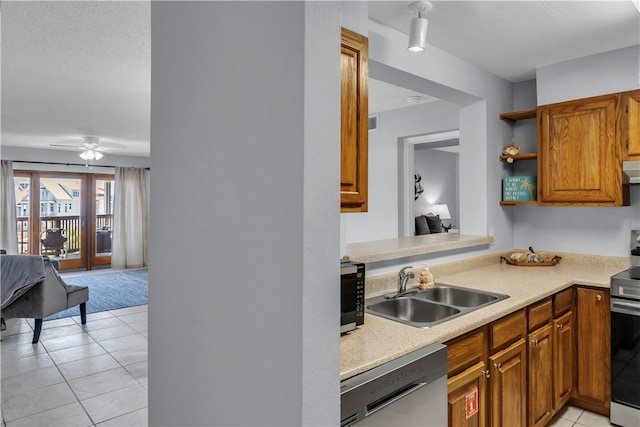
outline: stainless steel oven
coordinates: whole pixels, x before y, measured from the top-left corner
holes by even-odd
[[[613,425],[640,427],[640,230],[632,230],[631,239],[631,267],[611,277],[611,411],[610,418]]]

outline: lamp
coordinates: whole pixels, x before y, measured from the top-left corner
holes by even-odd
[[[447,204],[436,204],[431,207],[431,212],[435,215],[439,215],[440,221],[441,219],[442,229],[447,233],[453,226],[453,224],[445,225],[442,222],[442,220],[451,219],[450,212]]]
[[[418,15],[412,19],[410,28],[408,50],[415,52],[421,52],[425,50],[428,24],[428,20],[422,16],[432,9],[432,3],[425,1],[415,1],[408,6],[410,13]]]
[[[450,213],[447,204],[437,204],[433,206],[431,210],[434,215],[439,215],[439,216],[441,220],[446,219],[451,219]]]

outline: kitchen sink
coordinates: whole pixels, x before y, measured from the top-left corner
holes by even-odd
[[[424,323],[435,322],[459,313],[460,310],[449,306],[433,303],[425,300],[414,298],[401,297],[394,299],[387,299],[367,307],[371,311],[383,317],[394,319],[399,319],[410,322],[419,323]]]
[[[444,285],[438,287],[426,290],[416,295],[418,297],[444,304],[462,307],[477,307],[499,299],[501,296],[491,293],[481,292],[474,290],[468,290]]]
[[[396,297],[392,294],[370,298],[365,301],[365,306],[368,313],[420,328],[428,328],[510,297],[508,295],[444,284],[437,284],[435,288],[425,290],[412,293],[405,296]]]

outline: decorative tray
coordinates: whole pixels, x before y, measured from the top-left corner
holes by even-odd
[[[504,260],[507,264],[518,266],[555,266],[561,259],[561,257],[556,255],[550,261],[544,262],[523,262],[513,261],[502,256],[500,257],[501,264]]]

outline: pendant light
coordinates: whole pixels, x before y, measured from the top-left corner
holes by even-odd
[[[417,16],[412,19],[409,36],[408,50],[414,52],[421,52],[425,50],[426,44],[428,21],[423,15],[430,11],[432,8],[432,3],[425,1],[415,1],[408,6],[409,12],[413,14],[417,14]]]

